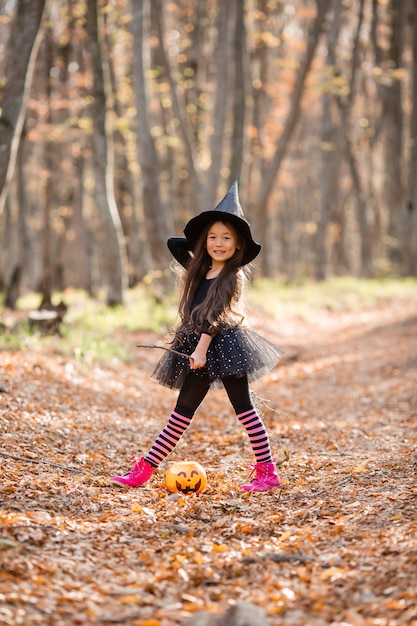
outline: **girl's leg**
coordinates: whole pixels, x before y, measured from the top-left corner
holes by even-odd
[[[149,450],[144,459],[156,468],[173,450],[184,433],[190,425],[194,415],[209,390],[209,377],[198,374],[194,371],[190,371],[180,391],[175,408],[169,419],[167,424],[156,439],[150,450]]]
[[[181,437],[189,426],[195,413],[208,391],[209,387],[209,378],[190,370],[179,394],[175,408],[165,427],[158,436],[146,456],[136,461],[132,470],[125,476],[114,476],[112,480],[126,486],[136,487],[144,484],[151,476],[154,470],[168,455],[175,447]]]
[[[272,462],[272,456],[268,434],[262,420],[253,405],[250,395],[248,380],[246,376],[238,378],[236,377],[229,377],[222,380],[229,398],[239,420],[245,428],[250,440],[251,444],[257,463],[268,463]]]
[[[239,420],[245,428],[249,438],[256,460],[251,476],[255,475],[249,484],[243,485],[242,489],[246,491],[267,491],[273,488],[280,486],[280,480],[276,470],[276,466],[272,458],[269,438],[266,429],[251,400],[247,377],[240,378],[232,377],[222,379],[227,392]]]

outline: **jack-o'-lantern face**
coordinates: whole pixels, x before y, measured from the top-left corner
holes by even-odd
[[[167,487],[171,492],[178,493],[182,493],[187,495],[193,493],[198,494],[202,492],[207,485],[207,478],[205,470],[200,464],[190,461],[174,462],[166,471],[165,479]]]

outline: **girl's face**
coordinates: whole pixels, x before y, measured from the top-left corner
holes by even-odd
[[[213,266],[219,267],[224,265],[226,261],[233,257],[236,251],[238,242],[234,230],[230,227],[222,222],[219,221],[213,224],[209,229],[207,236],[206,245],[207,251],[213,262]]]

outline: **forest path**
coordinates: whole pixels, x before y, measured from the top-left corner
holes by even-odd
[[[246,600],[263,608],[271,626],[337,625],[366,626],[417,625],[417,454],[417,297],[391,301],[361,312],[312,315],[309,320],[289,319],[279,323],[255,316],[254,327],[287,350],[280,366],[252,386],[271,437],[280,467],[283,489],[261,495],[241,492],[252,457],[246,436],[234,418],[224,392],[209,393],[192,426],[169,459],[194,459],[206,466],[210,483],[203,495],[174,498],[166,491],[162,468],[143,489],[127,490],[111,483],[109,476],[130,469],[130,455],[144,453],[172,410],[177,395],[149,379],[160,352],[139,348],[135,364],[86,365],[48,352],[3,352],[0,356],[0,383],[9,391],[1,394],[0,495],[0,622],[6,625],[129,624],[144,626],[172,626],[183,623],[198,609],[222,613],[231,601]],[[162,344],[164,338],[143,332],[134,336],[120,333],[120,341]]]

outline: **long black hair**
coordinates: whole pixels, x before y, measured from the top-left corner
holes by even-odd
[[[181,327],[191,326],[192,330],[200,334],[205,320],[209,323],[209,333],[215,335],[221,323],[231,324],[243,319],[243,312],[239,310],[244,284],[248,276],[248,267],[242,268],[242,262],[246,243],[234,226],[225,220],[215,220],[204,228],[195,247],[193,256],[190,261],[183,282],[179,305],[179,312],[181,320]],[[236,239],[237,248],[233,256],[225,262],[225,264],[217,278],[213,280],[206,297],[202,303],[191,309],[196,292],[201,282],[206,276],[211,266],[212,260],[207,251],[207,236],[212,225],[217,222],[222,222],[232,231]]]

